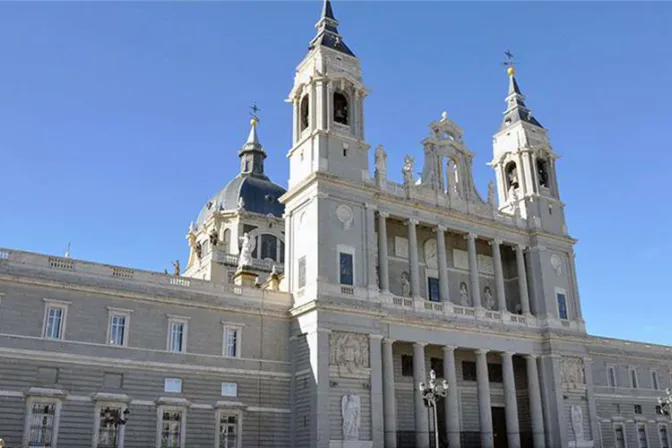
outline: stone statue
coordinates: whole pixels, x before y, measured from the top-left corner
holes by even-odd
[[[200,242],[199,242],[194,246],[194,250],[197,257],[199,260],[202,256],[202,246]]]
[[[173,275],[178,276],[180,275],[180,264],[179,260],[175,260],[177,261],[172,262],[173,268],[174,268]]]
[[[401,275],[401,286],[402,296],[406,297],[410,297],[411,291],[410,278],[409,280],[410,275],[407,271],[403,271]]]
[[[219,240],[217,231],[213,228],[209,236],[209,240],[211,245],[213,246],[217,246]]]
[[[407,155],[404,159],[404,164],[402,170],[403,179],[405,187],[410,187],[413,182],[413,173],[414,157]]]
[[[241,269],[247,266],[251,266],[251,254],[250,239],[248,233],[244,233],[244,234],[241,238],[241,246],[238,263],[238,269]]]
[[[377,145],[374,156],[375,160],[374,164],[375,168],[375,172],[374,172],[376,179],[383,180],[386,178],[387,166],[387,155],[382,145]]]
[[[488,203],[492,205],[494,205],[495,201],[495,188],[494,184],[491,180],[488,184]]]
[[[491,290],[489,286],[484,287],[484,292],[483,294],[485,307],[490,310],[494,310],[495,308],[495,301]]]
[[[341,406],[343,422],[343,440],[348,441],[355,441],[359,440],[359,434],[361,414],[361,401],[359,395],[350,394],[342,396]]]
[[[514,215],[518,216],[520,215],[519,200],[518,194],[516,189],[512,187],[511,192],[511,201],[512,209],[514,213]]]
[[[572,405],[570,410],[571,418],[571,425],[574,435],[574,440],[577,442],[584,441],[583,424],[583,416],[582,409],[580,405]]]
[[[466,283],[462,282],[461,284],[460,282],[460,302],[462,306],[471,306],[470,299],[467,286]]]
[[[237,206],[238,210],[240,210],[244,209],[245,205],[245,202],[242,196],[238,198]]]

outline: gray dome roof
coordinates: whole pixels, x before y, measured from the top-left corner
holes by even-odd
[[[284,188],[272,182],[265,176],[258,176],[240,173],[212,198],[208,201],[199,214],[197,221],[199,227],[213,211],[232,210],[238,209],[239,199],[243,198],[243,205],[242,210],[266,215],[270,213],[277,217],[282,218],[284,211],[284,205],[277,200],[286,192]]]

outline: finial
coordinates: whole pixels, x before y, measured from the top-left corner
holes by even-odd
[[[441,114],[441,119],[442,121],[446,121],[448,119],[448,115],[446,111],[443,111]]]
[[[515,66],[517,63],[513,61],[514,57],[514,55],[509,51],[511,50],[508,50],[504,53],[507,59],[507,60],[502,63],[503,65],[507,66],[507,72],[510,77],[514,76],[515,72]]]
[[[260,120],[257,114],[257,113],[261,111],[262,110],[257,107],[256,101],[250,108],[252,112],[250,114],[252,118],[250,122],[253,127],[256,127],[258,123]]]

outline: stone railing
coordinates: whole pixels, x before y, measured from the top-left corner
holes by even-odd
[[[270,272],[275,264],[276,268],[276,272],[280,273],[284,272],[284,263],[277,263],[273,261],[268,259],[262,260],[253,258],[251,261],[251,267],[262,271],[266,271]],[[239,256],[235,254],[228,254],[220,252],[215,251],[213,254],[214,260],[221,263],[234,266],[237,266]]]
[[[102,264],[67,258],[6,249],[0,248],[0,270],[4,264],[11,264],[36,269],[71,272],[84,277],[100,277],[112,279],[118,281],[146,285],[155,285],[161,287],[184,289],[207,293],[243,295],[243,288],[225,283],[215,283],[210,281],[156,272]],[[289,305],[291,301],[289,294],[285,293],[251,288],[245,288],[244,295],[250,298],[262,298],[285,303]]]

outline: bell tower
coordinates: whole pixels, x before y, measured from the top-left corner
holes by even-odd
[[[309,51],[297,68],[292,89],[287,99],[293,106],[293,133],[292,146],[288,154],[290,165],[289,185],[290,189],[314,172],[324,172],[354,181],[361,181],[364,176],[368,176],[368,145],[364,142],[363,101],[367,93],[362,81],[360,61],[345,43],[338,30],[338,22],[335,18],[330,1],[325,0],[320,18],[316,25],[317,33],[310,43]]]
[[[498,132],[494,135],[493,144],[494,159],[490,164],[494,170],[496,175],[500,211],[510,214],[520,216],[528,221],[528,225],[532,228],[563,235],[567,234],[564,216],[564,205],[560,200],[556,172],[556,161],[559,157],[552,150],[547,131],[528,108],[515,76],[515,70],[510,60],[508,64],[509,85],[503,121]]]

